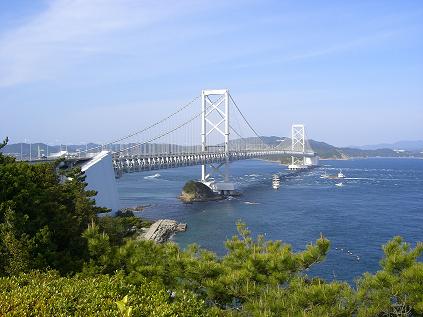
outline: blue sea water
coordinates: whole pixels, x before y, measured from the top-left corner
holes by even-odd
[[[152,219],[167,218],[174,219],[188,224],[188,231],[176,235],[174,239],[182,248],[191,243],[196,243],[221,255],[225,253],[224,241],[236,233],[236,221],[240,219],[246,223],[254,235],[264,234],[267,239],[279,240],[291,244],[294,250],[303,250],[307,244],[316,240],[321,233],[331,241],[331,249],[325,261],[312,268],[309,273],[316,274],[329,280],[336,279],[350,282],[365,272],[376,272],[383,254],[381,246],[394,236],[399,235],[414,246],[416,242],[423,240],[423,160],[415,159],[385,159],[379,158],[339,161],[321,161],[321,167],[295,176],[282,178],[280,190],[274,190],[271,186],[271,175],[277,173],[283,175],[288,173],[286,167],[277,163],[255,160],[235,162],[231,164],[231,174],[243,196],[217,202],[183,204],[176,198],[187,180],[200,178],[200,167],[190,167],[130,174],[126,174],[118,180],[118,187],[122,208],[144,204],[152,205],[138,215]],[[346,177],[342,187],[335,186],[336,180],[319,178],[322,173],[337,174],[341,168]]]

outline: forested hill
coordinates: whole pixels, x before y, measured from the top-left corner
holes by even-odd
[[[310,139],[309,143],[313,150],[317,153],[320,158],[327,159],[343,159],[363,157],[423,157],[422,151],[397,151],[387,148],[367,150],[347,147],[336,147],[327,143]],[[288,147],[291,143],[291,139],[287,137],[269,136],[262,136],[261,139],[266,143],[275,146],[281,144]],[[250,138],[243,140],[251,143],[257,142],[257,138]],[[240,142],[238,139],[231,142]]]
[[[310,140],[310,144],[314,151],[322,158],[346,159],[350,158],[367,157],[423,157],[423,153],[416,151],[397,151],[390,149],[386,148],[370,150],[366,150],[346,147],[336,147],[326,143]]]
[[[397,151],[390,149],[386,148],[370,150],[366,150],[346,147],[336,147],[328,144],[324,142],[320,142],[312,140],[310,140],[310,144],[314,151],[322,158],[330,158],[343,159],[363,157],[423,157],[423,153],[416,151]]]
[[[408,150],[400,151],[387,148],[375,149],[361,149],[349,147],[336,147],[327,143],[310,139],[309,143],[313,150],[317,153],[320,158],[327,159],[343,159],[363,157],[423,157],[423,148],[421,151],[415,150]],[[35,143],[31,145],[31,153],[32,157],[37,157],[40,149],[41,155],[51,154],[52,153],[67,149],[70,152],[75,152],[79,150],[84,151],[82,150],[98,147],[98,144],[90,143],[87,146],[83,145],[60,145],[48,146],[43,143]],[[10,154],[17,157],[20,157],[21,149],[24,158],[29,158],[30,145],[26,143],[17,143],[15,144],[9,144],[1,150],[4,153]],[[269,136],[262,136],[261,139],[267,144],[274,146],[281,144],[285,147],[289,147],[291,143],[291,139],[287,137]],[[250,138],[230,140],[231,144],[243,144],[247,143],[252,144],[256,144],[260,141],[255,137],[250,137]],[[119,149],[119,143],[112,146],[115,150]]]

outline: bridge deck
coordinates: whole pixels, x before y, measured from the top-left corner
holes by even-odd
[[[117,176],[129,172],[139,172],[151,170],[174,168],[189,166],[218,163],[217,164],[226,162],[226,156],[224,152],[201,152],[197,153],[176,153],[154,154],[122,155],[115,153],[113,155],[113,167]],[[282,157],[291,156],[312,157],[316,156],[314,152],[301,152],[285,150],[246,150],[242,151],[233,151],[229,152],[229,162],[241,160],[269,157]],[[63,161],[69,166],[74,166],[91,160],[94,155],[90,153],[87,157],[64,156]],[[33,163],[52,162],[61,158],[53,157],[32,160],[27,162]]]
[[[122,156],[114,155],[113,160],[113,166],[117,175],[127,172],[137,172],[151,170],[174,168],[188,166],[218,163],[224,163],[226,160],[226,156],[224,152],[203,153],[193,153],[144,155],[130,155]],[[269,157],[299,156],[308,157],[315,157],[315,152],[301,152],[282,150],[259,150],[257,151],[237,151],[229,152],[229,162],[233,161],[258,158]]]

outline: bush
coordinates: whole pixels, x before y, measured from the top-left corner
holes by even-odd
[[[131,213],[133,215],[128,215],[128,212],[121,215],[118,215],[114,217],[106,216],[98,218],[98,224],[101,230],[109,236],[110,241],[112,245],[119,245],[124,243],[125,238],[129,238],[134,236],[138,231],[140,229],[148,227],[152,224],[152,222],[135,216]]]
[[[357,282],[357,292],[359,305],[358,310],[358,316],[362,317],[379,316],[423,316],[423,263],[418,261],[423,252],[423,243],[418,243],[416,247],[411,249],[409,245],[403,241],[401,237],[395,237],[383,247],[384,253],[384,258],[380,261],[382,269],[375,274],[365,273]]]
[[[128,307],[132,308],[132,316],[209,316],[210,312],[203,302],[195,297],[192,293],[185,291],[176,292],[173,298],[166,289],[154,283],[145,281],[136,285],[127,280],[123,274],[107,275],[100,275],[93,277],[60,277],[57,272],[50,271],[46,273],[34,272],[17,276],[0,279],[0,315],[5,316],[52,316],[117,316],[119,312],[116,303],[128,295]]]
[[[329,241],[323,237],[317,240],[316,244],[307,246],[306,250],[299,252],[293,252],[291,246],[284,244],[279,241],[265,241],[262,235],[254,240],[244,224],[238,223],[239,234],[226,242],[228,253],[222,258],[217,257],[214,253],[192,246],[186,251],[182,251],[174,244],[169,243],[162,245],[156,244],[151,241],[136,241],[130,240],[121,246],[113,246],[106,234],[100,232],[99,227],[94,224],[83,234],[88,240],[88,246],[92,257],[90,263],[85,266],[84,274],[93,275],[101,273],[110,273],[120,269],[134,281],[146,279],[155,281],[169,288],[181,290],[188,290],[193,292],[210,304],[220,308],[237,308],[250,301],[255,299],[271,287],[277,287],[288,283],[294,278],[301,275],[310,266],[323,260],[329,247]]]

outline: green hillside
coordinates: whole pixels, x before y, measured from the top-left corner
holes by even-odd
[[[423,153],[418,151],[397,151],[388,148],[378,149],[362,149],[347,147],[336,147],[327,143],[310,139],[308,142],[315,153],[322,159],[343,159],[363,157],[423,157]],[[31,145],[31,154],[33,158],[38,157],[38,148],[41,151],[41,155],[50,154],[66,148],[70,152],[75,152],[79,150],[84,151],[85,145],[49,146],[43,143],[35,143]],[[29,158],[29,144],[25,143],[21,146],[20,142],[15,144],[9,144],[1,150],[2,152],[16,157],[20,157],[21,147],[24,158]],[[263,136],[259,138],[270,146],[279,146],[286,149],[291,147],[291,140],[289,137],[269,136]],[[252,146],[261,142],[257,137],[251,137],[247,138],[230,140],[230,145],[233,146],[239,145],[242,149],[246,144]],[[87,149],[99,147],[97,144],[89,143]],[[118,150],[121,146],[118,144],[113,144],[113,150]],[[167,145],[160,144],[162,147]],[[124,148],[129,145],[125,145]]]

